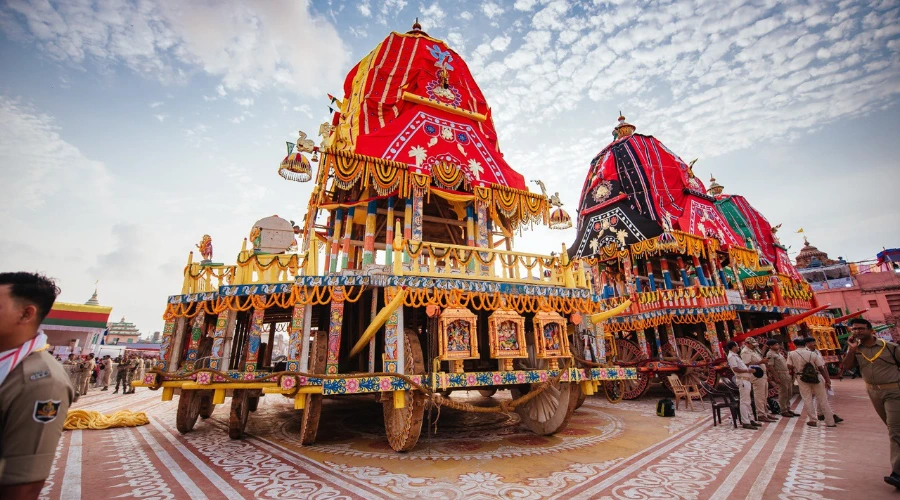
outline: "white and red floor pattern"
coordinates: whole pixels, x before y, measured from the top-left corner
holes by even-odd
[[[159,393],[140,388],[135,396],[93,391],[74,406],[109,413],[125,408],[149,413],[151,424],[139,428],[64,432],[51,473],[41,497],[46,499],[117,498],[169,499],[230,498],[290,498],[319,499],[368,498],[527,499],[551,498],[644,499],[808,499],[897,498],[900,494],[881,480],[888,471],[888,434],[869,402],[860,380],[836,381],[833,407],[846,420],[836,428],[806,427],[802,418],[782,419],[757,431],[735,430],[729,425],[712,427],[709,410],[679,411],[675,418],[663,419],[655,416],[655,398],[612,405],[597,397],[588,399],[561,436],[541,437],[528,433],[513,416],[498,414],[464,414],[446,410],[437,419],[437,430],[425,430],[415,451],[396,455],[387,446],[380,423],[380,407],[372,402],[352,399],[326,402],[316,446],[299,447],[297,415],[286,398],[264,397],[248,425],[248,437],[237,441],[227,438],[228,407],[221,407],[186,436],[177,433],[174,421],[177,402],[160,402]],[[491,401],[473,397],[473,401],[488,405]],[[803,404],[795,399],[795,412]]]

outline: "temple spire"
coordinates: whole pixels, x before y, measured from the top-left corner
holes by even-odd
[[[710,184],[707,190],[707,194],[711,196],[718,196],[722,194],[725,187],[717,183],[715,178],[712,175],[710,179]]]
[[[636,129],[635,126],[630,124],[625,121],[626,119],[620,110],[620,115],[618,118],[618,124],[614,129],[612,133],[614,140],[620,139],[620,138],[632,135]]]
[[[89,300],[84,304],[86,305],[95,306],[99,306],[98,294],[98,290],[97,286],[99,282],[99,280],[98,279],[95,283],[95,289],[92,295]]]

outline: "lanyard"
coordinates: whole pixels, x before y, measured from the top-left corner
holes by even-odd
[[[860,351],[858,351],[862,356],[864,358],[871,363],[874,363],[875,360],[878,359],[886,347],[886,342],[882,339],[878,339],[882,341],[882,346],[880,350],[871,358],[870,358]]]

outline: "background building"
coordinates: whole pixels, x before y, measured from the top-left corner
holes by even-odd
[[[112,307],[99,305],[96,289],[90,299],[84,304],[69,303],[57,301],[39,328],[46,334],[53,353],[63,356],[73,353],[79,355],[95,351],[102,341]]]
[[[879,260],[866,263],[849,263],[840,258],[836,261],[828,258],[827,253],[821,251],[805,240],[805,244],[796,258],[800,273],[811,284],[820,304],[830,303],[832,307],[847,313],[868,309],[862,316],[876,325],[888,325],[891,335],[895,341],[900,340],[900,289],[900,271],[889,258],[880,257],[888,252],[879,253]]]
[[[133,323],[127,322],[123,316],[120,322],[112,323],[108,324],[108,331],[105,342],[108,345],[131,344],[139,343],[140,332]]]

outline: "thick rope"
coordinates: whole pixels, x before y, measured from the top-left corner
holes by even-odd
[[[64,422],[64,430],[71,430],[98,429],[105,429],[119,427],[135,427],[149,424],[149,419],[145,412],[134,412],[127,410],[120,410],[111,415],[105,415],[93,410],[74,409],[69,411]]]

